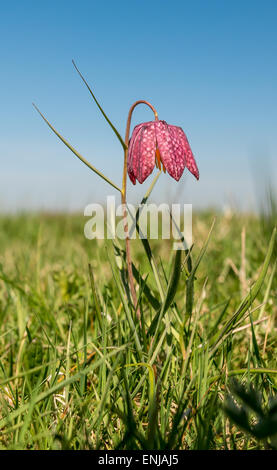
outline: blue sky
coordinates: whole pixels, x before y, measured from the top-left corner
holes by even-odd
[[[94,1],[82,0],[12,1],[1,4],[0,21],[1,61],[0,90],[0,210],[30,209],[71,210],[83,209],[86,203],[103,201],[107,194],[113,194],[111,188],[83,165],[50,131],[32,107],[33,100],[57,129],[93,164],[120,185],[123,157],[120,145],[93,102],[70,62],[74,59],[112,121],[124,136],[128,107],[138,99],[146,99],[156,107],[160,118],[182,127],[187,134],[200,170],[199,183],[186,170],[179,184],[164,174],[153,194],[153,200],[191,203],[196,207],[235,205],[242,208],[254,208],[258,193],[268,175],[276,181],[277,65],[277,0],[193,0],[172,0]],[[141,186],[127,185],[130,201],[138,202],[150,183],[150,178]],[[152,119],[151,111],[145,107],[138,107],[133,116],[132,125]]]

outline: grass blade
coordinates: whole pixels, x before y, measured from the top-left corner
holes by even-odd
[[[233,329],[237,322],[242,318],[245,313],[250,307],[254,301],[258,294],[261,288],[264,281],[273,252],[275,247],[276,237],[276,227],[273,231],[264,263],[258,278],[254,285],[252,287],[249,294],[245,298],[241,303],[236,311],[232,317],[220,331],[213,336],[209,343],[212,348],[211,353],[215,352],[222,338],[232,329]]]

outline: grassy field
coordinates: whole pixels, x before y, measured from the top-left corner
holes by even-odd
[[[277,448],[277,382],[276,297],[277,293],[274,218],[229,213],[224,215],[206,212],[193,215],[194,245],[191,254],[172,251],[170,241],[149,241],[151,246],[138,240],[131,243],[141,316],[140,322],[132,305],[126,278],[124,246],[104,241],[86,240],[83,235],[84,217],[77,215],[28,214],[0,217],[0,341],[1,375],[0,448],[5,449],[256,449]]]

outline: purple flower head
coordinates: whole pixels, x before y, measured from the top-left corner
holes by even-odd
[[[166,170],[177,182],[181,177],[185,167],[199,180],[199,172],[187,138],[181,127],[170,125],[163,121],[157,120],[140,124],[135,127],[129,143],[127,162],[127,167],[129,176],[133,184],[136,184],[136,178],[141,184],[152,172],[156,164],[160,170],[162,165],[164,173]]]

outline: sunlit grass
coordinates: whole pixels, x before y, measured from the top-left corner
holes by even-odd
[[[190,259],[184,252],[179,260],[171,249],[171,241],[149,241],[157,268],[154,273],[140,240],[131,243],[136,270],[137,292],[142,316],[139,324],[131,301],[126,280],[124,245],[117,242],[116,256],[112,241],[89,241],[83,236],[84,217],[77,215],[57,215],[49,214],[6,216],[0,217],[0,321],[1,389],[0,444],[5,449],[224,449],[257,449],[275,445],[273,436],[258,437],[233,423],[222,409],[231,376],[246,384],[251,383],[262,396],[265,410],[271,396],[276,395],[277,376],[276,353],[276,302],[277,286],[275,273],[276,249],[272,235],[274,219],[233,213],[219,214],[194,212],[193,225],[194,244]],[[208,242],[208,235],[216,214],[216,220]]]

